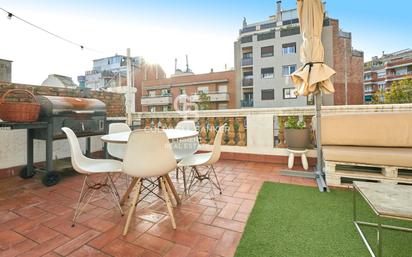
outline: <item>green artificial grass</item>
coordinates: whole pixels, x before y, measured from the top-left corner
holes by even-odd
[[[302,256],[307,257],[352,257],[370,256],[352,221],[353,192],[346,190],[333,190],[329,193],[320,193],[317,188],[265,182],[262,187],[248,221],[242,238],[236,252],[236,257],[263,257],[267,256],[294,257]],[[400,257],[412,256],[412,233],[384,230],[383,239],[383,256]],[[357,198],[358,220],[375,222],[376,218],[370,209],[358,193]],[[362,226],[363,230],[376,253],[376,233],[374,228]],[[385,220],[384,224],[401,225],[412,228],[412,222]]]

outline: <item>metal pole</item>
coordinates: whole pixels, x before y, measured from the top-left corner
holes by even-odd
[[[318,172],[319,171],[323,172],[322,158],[321,141],[321,112],[322,98],[321,93],[320,91],[315,93],[315,97],[316,115],[316,139],[317,159],[317,164],[316,168]]]
[[[131,97],[132,95],[131,88],[132,90],[131,69],[132,69],[131,64],[130,52],[130,48],[127,48],[127,84],[126,103],[127,120],[127,124],[130,125],[131,125],[132,121],[132,116],[131,118],[132,109],[131,111],[132,105]]]

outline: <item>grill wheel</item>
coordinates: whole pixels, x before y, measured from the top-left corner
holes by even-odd
[[[59,182],[60,178],[60,174],[59,173],[55,171],[50,171],[52,172],[47,172],[42,179],[42,183],[46,186],[49,187],[55,185]]]

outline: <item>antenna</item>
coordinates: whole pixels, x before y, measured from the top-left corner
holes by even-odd
[[[175,58],[175,73],[177,69],[177,58]]]

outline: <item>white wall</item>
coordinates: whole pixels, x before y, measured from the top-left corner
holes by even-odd
[[[27,134],[26,130],[0,130],[0,169],[8,168],[23,165],[25,165],[27,161],[27,152],[26,148],[27,140]],[[53,159],[58,158],[70,157],[69,146],[67,140],[63,140],[58,140],[53,142]],[[40,162],[45,161],[45,141],[41,140],[34,140],[34,162]],[[92,137],[92,152],[99,151],[101,150],[103,145],[100,140],[99,136],[95,137]],[[79,141],[83,150],[85,151],[85,139],[81,138]]]

